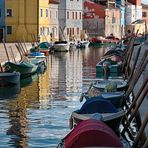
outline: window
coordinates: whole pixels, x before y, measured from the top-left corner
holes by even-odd
[[[80,11],[79,14],[79,18],[82,19],[82,16]]]
[[[8,36],[10,34],[12,34],[12,26],[7,26],[7,32]]]
[[[77,35],[79,35],[79,28],[77,28]]]
[[[67,12],[67,19],[69,19],[69,12]]]
[[[67,28],[67,35],[69,35],[69,28]]]
[[[147,16],[146,12],[142,12],[142,16],[144,17],[148,17]]]
[[[74,19],[74,12],[72,12],[72,19]]]
[[[48,9],[46,9],[46,17],[48,17]]]
[[[72,28],[72,35],[74,35],[74,28]]]
[[[77,20],[77,11],[75,14]]]
[[[12,15],[12,9],[7,9],[7,11],[6,16],[11,17]]]
[[[43,9],[40,9],[40,17],[43,17]]]

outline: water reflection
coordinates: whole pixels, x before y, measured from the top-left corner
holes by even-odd
[[[48,104],[51,93],[50,83],[51,79],[50,72],[51,74],[51,66],[50,68],[51,62],[51,57],[48,57],[47,61],[48,60],[47,70],[46,68],[46,70],[43,74],[39,75],[39,84],[38,82],[39,88],[39,96],[40,108],[48,108]]]
[[[28,115],[27,108],[38,108],[36,105],[35,107],[33,102],[39,102],[38,100],[39,96],[38,91],[39,93],[38,84],[38,79],[37,75],[33,75],[32,77],[24,79],[23,81],[25,82],[23,86],[27,86],[21,89],[21,93],[18,95],[17,99],[12,100],[7,102],[7,106],[9,122],[10,126],[7,130],[7,135],[11,135],[10,142],[9,140],[9,145],[16,147],[20,147],[24,148],[27,147],[28,142],[28,138],[27,134],[29,130],[28,125]],[[29,80],[33,81],[33,83],[31,83],[31,85]]]
[[[20,84],[18,84],[13,86],[7,87],[1,87],[0,90],[0,99],[12,99],[16,97],[18,97],[16,96],[20,93],[21,87],[20,89]]]
[[[79,50],[73,50],[69,52],[57,53],[53,54],[48,57],[48,65],[47,70],[44,74],[35,76],[27,80],[24,80],[24,83],[21,83],[23,87],[22,86],[21,92],[15,99],[7,100],[0,100],[0,125],[2,125],[2,129],[0,133],[1,140],[0,140],[2,147],[36,147],[51,147],[55,148],[61,138],[69,132],[68,122],[70,115],[72,111],[78,109],[81,105],[79,98],[83,90],[88,88],[88,86],[92,78],[95,78],[95,65],[105,52],[103,48],[89,48],[91,49]]]

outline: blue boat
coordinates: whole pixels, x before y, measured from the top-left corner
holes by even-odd
[[[34,57],[41,56],[45,56],[44,53],[38,52],[31,52],[29,55],[29,57]]]
[[[122,63],[121,61],[117,62],[112,60],[108,58],[109,59],[103,59],[96,64],[96,77],[99,78],[105,77],[105,78],[109,76],[113,77],[117,77],[122,75]]]
[[[123,106],[124,104],[124,93],[122,92],[104,92],[99,96],[89,97],[88,95],[84,93],[83,96],[86,100],[91,99],[97,99],[109,101],[116,107],[118,108]]]
[[[118,109],[109,101],[102,99],[104,98],[100,99],[97,98],[87,99],[86,101],[79,110],[74,111],[71,116],[69,122],[70,120],[69,126],[70,124],[70,128],[74,128],[74,126],[78,124],[80,122],[87,119],[95,119],[104,121],[107,125],[111,127],[114,131],[118,132],[118,127],[119,129],[120,122],[125,113],[124,112],[121,108]]]

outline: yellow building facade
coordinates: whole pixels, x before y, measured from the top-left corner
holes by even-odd
[[[49,0],[7,0],[5,4],[5,10],[6,16],[5,20],[6,26],[6,42],[10,42],[23,41],[31,42],[40,40],[41,42],[44,41],[50,41],[50,37],[49,24],[50,20],[49,13]]]

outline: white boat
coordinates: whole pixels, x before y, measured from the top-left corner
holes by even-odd
[[[53,46],[55,51],[63,52],[68,51],[69,51],[70,46],[68,42],[66,41],[56,41]]]
[[[87,48],[88,47],[90,42],[86,40],[82,40],[84,41],[78,41],[77,46],[75,47],[80,48]]]
[[[79,42],[83,43],[81,44],[85,46],[86,49],[88,47],[90,42],[88,40],[84,40]]]

